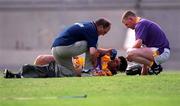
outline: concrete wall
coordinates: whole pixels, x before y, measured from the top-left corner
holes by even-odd
[[[5,12],[1,12],[0,16],[0,20],[2,23],[0,27],[1,37],[3,37],[3,42],[1,42],[1,49],[25,49],[29,50],[34,49],[46,49],[50,48],[52,40],[56,34],[62,30],[70,24],[72,24],[75,22],[91,20],[95,20],[100,17],[105,17],[112,22],[113,25],[111,30],[107,35],[107,36],[101,39],[100,45],[103,47],[113,47],[120,48],[123,42],[125,30],[120,27],[122,27],[120,14],[123,12],[120,10],[113,11],[111,10],[101,11],[103,10],[97,11],[89,11],[85,10],[86,11],[34,11],[30,11]],[[113,39],[113,41],[109,46],[109,39]]]
[[[89,10],[91,11],[83,10],[85,11],[21,11],[1,12],[0,10],[0,22],[4,24],[0,24],[0,34],[1,40],[0,45],[1,56],[0,54],[1,61],[0,59],[0,64],[4,64],[3,65],[2,67],[15,64],[17,65],[27,63],[32,64],[34,60],[34,59],[37,55],[37,52],[35,53],[32,52],[38,51],[38,53],[44,53],[41,51],[46,51],[45,53],[51,54],[50,53],[51,42],[56,35],[56,34],[62,30],[70,24],[81,21],[94,20],[100,17],[105,17],[112,22],[113,25],[111,30],[105,37],[101,37],[99,41],[99,47],[107,48],[111,48],[122,49],[125,37],[126,29],[121,28],[123,27],[120,20],[121,18],[122,11],[120,10],[116,10],[114,11],[110,10],[102,11],[104,10],[94,11]],[[3,54],[7,54],[6,56]],[[26,57],[25,55],[26,52]]]

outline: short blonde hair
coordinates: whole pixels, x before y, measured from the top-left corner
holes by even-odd
[[[122,17],[122,20],[124,20],[128,18],[130,16],[136,17],[136,14],[132,11],[129,10],[125,12],[124,13]]]

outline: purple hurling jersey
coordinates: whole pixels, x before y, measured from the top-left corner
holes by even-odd
[[[160,54],[164,51],[164,48],[166,48],[170,49],[169,45],[169,41],[167,39],[165,34],[160,27],[160,26],[153,22],[149,20],[145,19],[141,19],[140,22],[137,23],[135,27],[135,32],[136,40],[139,39],[141,39],[143,44],[147,46],[148,47],[153,47],[160,48],[157,50],[161,53]]]

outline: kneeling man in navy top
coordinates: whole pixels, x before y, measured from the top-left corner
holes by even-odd
[[[111,27],[111,23],[105,19],[104,18],[100,18],[95,21],[94,21],[75,23],[67,28],[58,35],[54,40],[52,46],[52,53],[55,59],[55,60],[61,67],[60,71],[57,76],[66,77],[77,76],[81,74],[81,72],[76,72],[73,66],[72,59],[75,56],[85,53],[85,65],[84,69],[86,70],[91,69],[96,67],[97,63],[97,58],[96,54],[97,50],[97,46],[98,38],[99,36],[103,36],[109,31]]]

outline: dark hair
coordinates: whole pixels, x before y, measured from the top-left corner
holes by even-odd
[[[129,10],[125,12],[122,17],[122,20],[126,19],[130,16],[135,16],[137,15],[133,12]]]
[[[98,26],[102,25],[104,29],[105,28],[106,28],[110,26],[112,24],[110,22],[103,18],[101,18],[97,20],[96,19],[95,24]]]
[[[127,61],[125,57],[121,56],[117,57],[120,59],[120,62],[118,70],[121,72],[125,72],[128,64],[127,65]]]
[[[110,70],[112,74],[112,75],[116,75],[117,74],[117,70]]]

